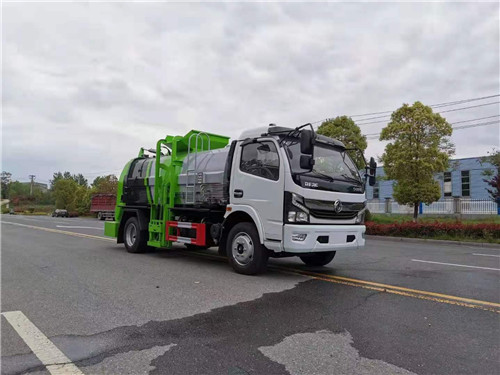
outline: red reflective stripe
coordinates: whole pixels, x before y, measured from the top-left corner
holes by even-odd
[[[166,221],[166,240],[176,242],[179,240],[180,234],[180,228],[185,228],[194,229],[196,232],[196,237],[194,238],[186,237],[191,239],[191,244],[202,246],[206,246],[206,225],[201,223],[180,222],[176,221]],[[176,228],[176,235],[170,235],[170,228]]]

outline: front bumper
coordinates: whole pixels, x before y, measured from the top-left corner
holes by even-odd
[[[312,224],[304,225],[284,224],[283,242],[284,252],[299,253],[333,251],[345,249],[356,249],[365,245],[364,234],[367,228],[363,225],[316,225]],[[293,235],[306,235],[305,239],[301,241],[292,238]]]

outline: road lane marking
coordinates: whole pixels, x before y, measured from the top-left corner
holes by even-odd
[[[473,253],[473,255],[480,256],[498,257],[500,258],[500,255],[487,254]]]
[[[38,358],[52,375],[83,375],[79,368],[74,365],[71,360],[50,341],[21,311],[11,311],[1,313]]]
[[[61,228],[65,228],[82,229],[95,229],[104,230],[104,227],[97,227],[79,226],[74,226],[60,225],[56,225],[56,227]]]
[[[6,224],[40,230],[50,232],[57,233],[74,236],[78,237],[96,239],[100,240],[116,242],[115,238],[111,238],[80,233],[74,232],[55,229],[49,228],[30,225],[10,222],[6,221],[2,221],[2,224]]]
[[[275,265],[269,265],[269,268],[287,273],[298,274],[311,277],[315,279],[335,283],[374,290],[416,298],[473,308],[500,313],[500,303],[472,299],[433,292],[431,292],[368,281],[339,276],[336,276]],[[82,234],[74,232],[53,229],[8,222],[2,222],[15,225],[73,236],[82,237],[115,242],[115,239],[105,237]],[[196,252],[181,252],[185,255],[191,255],[200,256],[226,262],[227,258],[219,255]]]
[[[458,264],[450,263],[439,262],[422,260],[416,259],[412,259],[413,262],[417,262],[434,264],[445,265],[453,266],[470,268],[479,269],[489,270],[500,271],[500,269],[496,268],[484,267],[474,266]]]
[[[339,276],[330,275],[282,266],[270,264],[268,268],[291,274],[297,274],[311,277],[318,280],[373,290],[410,297],[466,307],[479,309],[493,312],[500,313],[500,303],[473,299],[444,294],[408,288],[392,285]],[[196,252],[186,252],[185,255],[193,255],[211,258],[221,261],[226,261],[228,258],[219,255]]]

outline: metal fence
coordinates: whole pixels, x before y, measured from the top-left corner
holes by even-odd
[[[402,214],[413,214],[414,209],[413,206],[405,205],[401,205],[398,203],[397,202],[391,201],[391,213]]]
[[[443,200],[445,201],[440,201],[431,203],[430,205],[424,204],[422,207],[422,214],[451,214],[455,213],[454,206],[454,201],[452,200]]]
[[[372,213],[384,213],[386,212],[385,207],[386,209],[386,203],[383,201],[371,201],[367,202],[367,206],[368,210]]]
[[[462,214],[497,214],[497,210],[498,210],[496,202],[484,200],[460,199],[460,210]]]
[[[475,200],[467,198],[453,198],[435,202],[429,205],[423,203],[419,208],[419,214],[430,214],[428,215],[439,214],[445,215],[448,214],[461,214],[465,215],[472,214],[479,215],[500,214],[498,207],[496,202],[489,200]],[[413,214],[413,206],[409,205],[401,205],[391,199],[387,199],[385,200],[374,200],[367,202],[367,208],[373,213]]]

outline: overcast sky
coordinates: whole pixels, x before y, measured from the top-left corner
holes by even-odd
[[[12,172],[15,179],[26,181],[29,174],[36,174],[38,182],[48,182],[55,170],[85,174],[91,180],[99,174],[119,173],[126,161],[135,156],[141,146],[152,147],[158,139],[168,134],[184,134],[192,128],[238,137],[242,130],[271,123],[293,126],[339,115],[351,115],[393,110],[405,103],[435,104],[499,94],[499,7],[497,3],[466,4],[462,3],[288,4],[250,4],[68,3],[24,4],[4,3],[2,30],[3,62],[3,106],[2,169]],[[456,157],[480,156],[500,144],[498,124],[455,131]],[[442,114],[452,123],[500,114],[499,104]],[[366,156],[380,156],[385,145],[377,140],[370,140]],[[378,133],[385,123],[362,125],[363,133]],[[499,101],[495,98],[442,109],[450,109]]]

